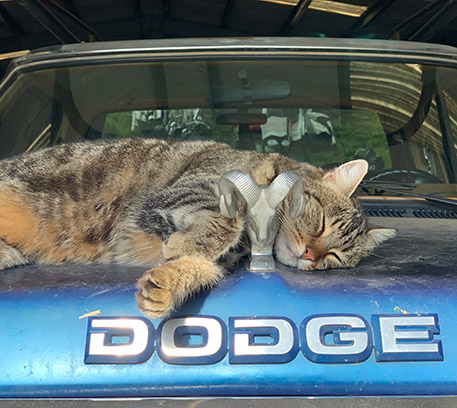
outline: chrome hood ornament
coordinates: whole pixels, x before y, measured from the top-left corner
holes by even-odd
[[[304,214],[305,206],[304,187],[302,179],[293,171],[287,171],[278,175],[269,186],[256,184],[249,175],[238,170],[231,170],[219,179],[220,209],[223,216],[234,219],[237,210],[234,198],[235,193],[247,203],[246,221],[247,227],[247,232],[251,242],[251,260],[249,269],[254,272],[263,272],[275,270],[275,262],[272,255],[275,238],[279,229],[279,223],[277,211],[279,205],[291,191],[292,197],[288,214],[294,219]]]

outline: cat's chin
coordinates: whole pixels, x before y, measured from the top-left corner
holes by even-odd
[[[313,261],[309,260],[298,259],[298,266],[297,264],[298,269],[303,270],[311,270],[312,262]]]
[[[311,270],[312,261],[308,260],[301,259],[291,248],[283,235],[279,235],[275,247],[275,253],[277,260],[285,265],[300,269],[301,270]]]
[[[275,255],[276,259],[287,266],[291,266],[297,268],[298,266],[298,259],[289,246],[288,243],[283,234],[279,233],[275,245]]]
[[[312,266],[312,261],[308,260],[304,260],[296,257],[292,252],[293,251],[288,251],[291,253],[286,255],[288,256],[282,256],[285,254],[281,254],[281,256],[278,252],[276,255],[277,260],[284,264],[285,265],[293,267],[302,270],[309,270],[314,269],[310,266]]]

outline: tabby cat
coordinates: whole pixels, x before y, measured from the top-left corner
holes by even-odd
[[[290,219],[287,209],[290,196],[280,206],[280,228],[275,245],[276,258],[284,264],[304,270],[353,267],[378,244],[394,235],[394,230],[370,228],[352,194],[367,171],[367,162],[360,160],[350,162],[328,172],[304,163],[299,163],[281,155],[235,150],[224,144],[203,141],[183,142],[133,138],[110,141],[89,142],[61,145],[0,161],[0,269],[31,263],[120,263],[153,267],[138,280],[137,302],[141,311],[153,318],[164,317],[177,307],[190,295],[221,280],[224,274],[223,264],[232,262],[247,249],[243,223],[243,203],[238,203],[240,210],[233,220],[220,215],[217,182],[220,176],[233,168],[246,172],[259,184],[269,184],[279,173],[292,169],[302,177],[305,185],[306,211],[299,219]]]

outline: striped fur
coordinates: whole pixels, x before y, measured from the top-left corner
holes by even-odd
[[[242,203],[237,217],[232,220],[220,216],[217,183],[220,176],[234,168],[248,173],[258,184],[269,184],[281,171],[294,170],[303,177],[306,188],[307,207],[303,217],[294,221],[287,216],[287,199],[281,209],[281,227],[275,247],[276,255],[281,262],[302,269],[320,269],[353,266],[390,233],[371,232],[356,202],[320,169],[274,154],[235,151],[226,145],[213,142],[173,142],[151,139],[123,139],[114,141],[102,141],[62,145],[0,161],[0,269],[31,263],[103,263],[114,262],[153,267],[139,280],[137,297],[139,308],[148,315],[155,318],[167,315],[190,295],[205,287],[214,285],[223,278],[224,270],[220,264],[233,262],[246,251]],[[308,248],[312,248],[315,259],[306,261],[301,255]]]

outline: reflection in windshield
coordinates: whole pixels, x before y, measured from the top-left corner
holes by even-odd
[[[355,61],[254,61],[202,61],[97,65],[42,70],[22,74],[0,98],[0,154],[5,157],[53,144],[99,138],[152,137],[182,140],[212,139],[229,144],[236,148],[278,153],[325,168],[331,168],[345,161],[362,158],[369,162],[369,172],[365,180],[415,184],[419,190],[448,194],[456,190],[457,168],[457,71],[449,68],[410,64]]]
[[[280,153],[301,161],[305,161],[321,167],[330,167],[354,158],[362,158],[368,161],[371,170],[381,170],[392,167],[386,138],[380,120],[374,112],[358,110],[316,110],[299,108],[298,109],[246,109],[242,114],[233,109],[191,109],[118,112],[107,114],[101,134],[101,138],[111,138],[136,136],[166,138],[181,140],[199,140],[211,138],[241,149],[254,149],[258,151]]]

